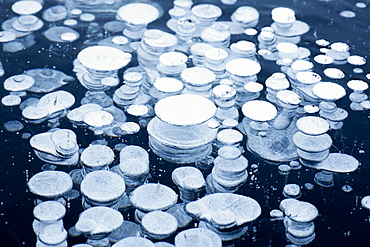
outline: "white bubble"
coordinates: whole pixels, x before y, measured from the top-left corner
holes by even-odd
[[[244,33],[247,35],[252,36],[256,35],[258,32],[256,29],[252,28],[248,28],[246,29],[245,29]]]
[[[63,24],[67,26],[74,26],[78,24],[77,20],[73,19],[69,19],[65,20]]]
[[[329,48],[323,47],[324,48],[320,48],[319,51],[322,53],[327,53],[329,50]]]
[[[324,47],[329,46],[330,42],[328,40],[324,39],[318,39],[317,41],[316,39],[316,44],[322,47]]]
[[[347,184],[342,186],[342,191],[348,193],[353,191],[353,188],[349,185]]]
[[[343,79],[345,76],[344,72],[339,69],[335,68],[328,68],[323,71],[326,76],[332,79]]]
[[[363,2],[357,2],[355,6],[358,8],[365,8],[368,6]]]
[[[320,54],[314,57],[314,61],[320,64],[326,65],[328,64],[332,64],[333,62],[333,58],[330,57],[326,55]]]
[[[346,18],[353,18],[357,15],[352,11],[348,10],[345,10],[340,12],[340,16]]]
[[[347,58],[347,61],[349,64],[358,66],[365,65],[366,63],[366,59],[364,57],[357,55],[352,55]]]
[[[79,16],[79,17],[81,21],[90,22],[94,21],[95,19],[95,15],[90,13],[84,13]]]
[[[6,130],[10,132],[16,132],[22,130],[24,127],[24,125],[20,122],[16,120],[12,120],[7,122],[4,124],[5,131]]]
[[[8,95],[4,96],[1,100],[1,103],[5,106],[16,106],[20,104],[21,102],[21,98],[17,95]]]
[[[353,71],[353,73],[358,74],[360,74],[364,72],[363,69],[359,68],[354,68]]]
[[[61,36],[60,36],[62,40],[66,41],[71,42],[75,41],[78,37],[75,33],[70,32],[66,32],[66,33],[61,34]]]

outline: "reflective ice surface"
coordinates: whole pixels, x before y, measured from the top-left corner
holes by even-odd
[[[296,170],[291,166],[279,167],[264,160],[247,150],[244,138],[242,145],[243,156],[249,160],[248,179],[236,193],[250,197],[257,201],[262,209],[261,215],[249,225],[245,235],[235,242],[235,246],[284,246],[290,244],[284,230],[293,228],[290,221],[276,220],[270,216],[270,211],[278,208],[285,197],[283,193],[285,184],[298,184],[301,189],[300,201],[309,202],[317,208],[319,215],[314,221],[316,235],[310,246],[368,246],[369,212],[365,196],[369,195],[369,114],[366,100],[361,104],[357,101],[366,99],[362,95],[348,96],[357,88],[346,84],[351,80],[362,80],[369,83],[369,66],[366,62],[370,46],[368,41],[369,23],[369,2],[356,3],[352,1],[308,1],[282,0],[236,1],[235,5],[223,4],[219,1],[194,1],[193,5],[204,4],[214,4],[221,7],[223,14],[218,20],[227,22],[238,7],[247,5],[259,10],[258,24],[254,27],[259,33],[262,28],[272,24],[271,10],[277,7],[286,7],[295,10],[295,19],[309,24],[310,30],[299,39],[291,40],[300,48],[307,48],[310,52],[309,60],[314,64],[313,71],[319,74],[324,82],[335,82],[346,90],[347,95],[337,100],[335,104],[349,113],[341,129],[328,131],[333,142],[329,152],[350,154],[359,161],[361,166],[351,165],[351,169],[340,171],[331,168],[334,163],[324,164],[326,169],[337,173],[318,173],[317,167],[310,168],[306,167]],[[33,210],[38,197],[29,191],[27,183],[31,177],[50,166],[42,166],[53,157],[61,158],[55,149],[47,151],[48,157],[41,161],[30,145],[30,140],[21,138],[29,133],[35,136],[48,131],[57,122],[60,129],[71,129],[76,135],[81,152],[93,142],[106,144],[113,149],[116,144],[138,145],[149,151],[150,165],[148,182],[164,184],[179,193],[178,188],[171,178],[172,171],[179,166],[165,161],[154,153],[149,145],[148,136],[145,126],[154,115],[153,108],[149,107],[147,112],[138,116],[125,111],[126,117],[114,108],[104,111],[104,115],[114,116],[118,129],[126,120],[140,123],[140,131],[130,135],[124,131],[88,128],[82,118],[75,116],[73,124],[65,111],[79,107],[87,90],[79,81],[78,71],[74,70],[73,62],[79,52],[88,46],[98,45],[105,38],[123,34],[119,27],[104,30],[105,22],[116,20],[115,12],[123,5],[132,1],[96,1],[96,6],[89,5],[86,0],[74,5],[72,0],[60,1],[43,1],[42,11],[29,10],[23,7],[15,13],[11,6],[15,1],[6,0],[0,3],[0,20],[3,24],[2,29],[8,30],[10,26],[16,28],[17,40],[0,39],[0,61],[5,74],[0,79],[2,84],[1,99],[10,93],[3,82],[12,76],[24,74],[33,75],[32,70],[44,68],[43,72],[37,71],[36,82],[26,96],[15,90],[14,98],[42,98],[46,93],[57,89],[67,91],[73,95],[62,108],[56,107],[62,99],[57,96],[48,101],[48,107],[58,109],[52,112],[55,116],[46,116],[47,120],[33,124],[30,113],[23,115],[18,106],[0,106],[0,143],[2,162],[0,209],[2,241],[8,246],[35,246],[36,238],[32,228]],[[166,12],[173,7],[173,1],[140,1],[162,7],[150,18],[150,22],[145,28],[139,20],[124,20],[131,23],[126,33],[139,33],[145,29],[157,29],[175,34],[166,24],[171,17]],[[261,68],[255,81],[265,84],[266,79],[276,72],[285,72],[290,76],[295,74],[287,71],[293,57],[305,55],[279,51],[280,66],[262,56],[256,56]],[[62,201],[66,203],[67,213],[63,220],[65,230],[75,225],[83,209],[81,199],[66,195]],[[78,40],[70,39],[67,32],[58,42],[47,39],[42,33],[55,25],[65,24],[79,32]],[[78,23],[59,21],[51,22],[42,12],[57,4],[66,5],[70,14],[67,19],[74,19]],[[137,65],[134,53],[132,62],[118,73],[119,85],[114,74],[102,84],[106,89],[105,93],[111,97],[122,84],[123,73],[128,73],[127,69]],[[258,36],[238,31],[238,27],[229,27],[235,34],[211,45],[224,47],[224,43],[245,40],[258,44]],[[110,45],[125,52],[131,51],[139,44],[122,42],[112,39]],[[280,152],[289,141],[282,137],[282,141],[273,142],[269,150]],[[85,242],[85,238],[68,236],[69,245]],[[15,20],[7,22],[22,11],[35,16]],[[124,219],[134,221],[133,211],[123,210]],[[120,102],[136,95],[134,90],[120,97]],[[57,170],[69,172],[78,167],[58,166]],[[87,95],[100,103],[100,92]],[[274,47],[266,45],[264,52],[275,53]],[[138,105],[147,107],[145,99],[137,98]],[[259,95],[259,100],[266,100],[265,88]],[[337,68],[333,77],[326,68]],[[352,102],[360,104],[360,110],[350,106]],[[75,8],[80,8],[85,15],[78,17],[78,12]],[[151,59],[141,52],[140,59]],[[134,68],[134,72],[144,73],[143,69]],[[319,186],[316,182],[331,185],[327,187]],[[307,95],[306,100],[311,100],[316,95]],[[206,158],[199,163],[205,164],[210,160]],[[115,156],[118,163],[119,152],[115,151]],[[367,87],[363,92],[356,92],[368,95]],[[69,143],[64,143],[66,149],[70,148]],[[244,115],[240,112],[239,123]],[[217,72],[217,66],[210,67]],[[317,40],[327,40],[328,44]],[[320,60],[325,53],[325,61]],[[38,118],[46,118],[41,113]],[[97,24],[89,23],[93,19]],[[322,100],[316,99],[315,104]]]

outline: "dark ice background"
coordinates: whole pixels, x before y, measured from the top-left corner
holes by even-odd
[[[370,174],[369,143],[370,139],[369,122],[369,112],[354,112],[349,109],[348,95],[337,102],[338,106],[347,110],[349,114],[342,129],[337,131],[329,131],[334,143],[330,151],[351,154],[361,162],[360,169],[350,174],[336,174],[334,188],[323,188],[316,185],[313,191],[309,191],[303,188],[301,200],[310,202],[318,208],[320,215],[315,221],[316,239],[308,246],[354,246],[361,247],[370,246],[370,211],[362,208],[360,202],[362,197],[370,194]],[[24,122],[19,107],[0,107],[0,246],[35,246],[36,238],[32,228],[34,200],[35,196],[29,192],[26,185],[29,178],[41,171],[41,167],[44,163],[35,156],[27,140],[21,138],[22,133],[37,134],[49,130],[46,124],[35,125]],[[332,43],[339,41],[348,43],[351,47],[350,54],[357,54],[367,58],[369,53],[370,4],[368,0],[362,1],[368,5],[366,9],[355,8],[355,0],[335,0],[331,1],[305,0],[239,0],[237,4],[230,6],[222,5],[219,0],[205,1],[196,0],[193,4],[212,3],[222,7],[223,14],[219,20],[229,20],[230,14],[239,6],[245,5],[254,7],[261,13],[257,29],[272,24],[270,13],[273,8],[280,6],[292,8],[295,12],[297,19],[307,22],[311,27],[310,32],[304,35],[299,45],[310,49],[313,56],[319,53],[318,48],[315,42],[316,37],[327,39]],[[315,170],[302,168],[298,171],[292,171],[287,178],[279,174],[276,166],[268,164],[247,152],[245,155],[251,164],[256,163],[260,165],[257,184],[248,182],[238,192],[258,200],[262,208],[262,215],[251,225],[245,240],[240,240],[236,246],[286,246],[286,242],[282,221],[270,221],[269,211],[278,208],[279,202],[283,199],[282,190],[285,183],[296,183],[302,186],[307,182],[313,183]],[[84,26],[80,30],[81,37],[75,44],[76,50],[64,57],[50,55],[46,50],[50,43],[40,34],[45,27],[37,33],[37,43],[29,49],[12,54],[0,51],[0,60],[3,64],[6,74],[0,79],[0,83],[10,76],[23,73],[23,71],[36,68],[55,68],[73,77],[72,61],[76,56],[84,39]],[[178,191],[170,179],[171,172],[176,166],[159,160],[151,153],[151,181],[165,184]],[[334,80],[350,92],[346,86],[348,79],[362,79],[368,81],[364,75],[370,71],[368,64],[362,66],[364,74],[355,74],[351,71],[355,66],[347,65],[333,66],[341,69],[347,74],[343,80]],[[63,221],[67,230],[76,223],[79,213],[82,209],[80,198],[71,202]],[[143,130],[138,136],[120,139],[106,137],[110,147],[120,142],[139,145],[148,149],[146,134]],[[158,28],[168,32],[165,22],[169,19],[167,12],[172,6],[172,0],[155,1],[162,6],[165,12],[162,18],[150,24],[147,28]],[[259,58],[263,70],[258,75],[258,81],[262,82],[274,72],[279,71],[279,66]],[[72,108],[77,107],[86,90],[76,81],[60,88],[74,94],[77,102]],[[91,131],[79,128],[74,130],[78,137],[78,142],[83,149],[96,139]],[[0,23],[15,15],[9,8],[14,1],[0,1]],[[3,129],[3,124],[10,120],[19,120],[26,126],[18,133],[11,133]],[[358,15],[354,18],[343,18],[338,14],[343,10],[352,10]],[[322,76],[323,80],[334,81],[325,77],[321,71],[326,67],[315,63],[314,71]],[[242,35],[232,36],[232,42],[242,39],[256,41],[256,37]],[[67,242],[71,245],[82,242],[85,238],[75,238],[69,237]],[[350,193],[342,192],[341,187],[346,184],[351,185],[354,190]],[[62,119],[60,128],[73,128],[67,119]],[[59,2],[45,0],[44,9]],[[6,91],[0,86],[0,97],[7,95]],[[69,172],[72,168],[66,167],[57,168]],[[99,23],[104,23],[109,19],[98,19]]]

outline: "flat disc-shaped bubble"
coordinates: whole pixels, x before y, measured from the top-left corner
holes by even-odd
[[[8,31],[0,31],[0,40],[1,44],[3,42],[8,42],[12,41],[16,39],[16,34],[14,32]]]
[[[89,208],[81,213],[78,220],[76,224],[76,229],[83,233],[87,233],[92,235],[105,234],[109,233],[118,228],[122,225],[123,221],[123,216],[118,211],[108,207],[102,206],[97,206]]]
[[[35,218],[41,221],[50,222],[56,221],[61,219],[65,216],[66,210],[66,208],[60,202],[54,201],[44,201],[36,206],[33,210],[33,214]]]
[[[146,214],[143,216],[141,224],[143,228],[148,234],[154,236],[159,238],[157,239],[164,239],[164,238],[169,236],[175,232],[177,230],[178,226],[178,222],[176,218],[172,215],[169,213],[161,211],[154,211]]]
[[[25,119],[33,121],[36,120],[46,119],[48,117],[49,113],[48,109],[46,107],[42,106],[34,105],[35,106],[31,105],[27,107],[22,111],[22,115]]]
[[[255,93],[259,92],[263,90],[263,85],[261,83],[255,82],[249,82],[244,85],[244,89],[249,92]]]
[[[256,29],[252,28],[248,28],[246,29],[245,29],[244,33],[247,35],[252,36],[256,35],[258,32]]]
[[[110,22],[106,22],[103,27],[104,29],[105,30],[112,33],[122,33],[123,31],[126,27],[125,23],[121,21],[108,21]]]
[[[320,46],[322,47],[326,47],[330,45],[330,42],[328,40],[324,39],[317,39],[315,43]]]
[[[364,57],[357,55],[352,55],[347,58],[347,62],[352,65],[359,66],[365,65],[366,63],[366,59]]]
[[[155,106],[155,112],[158,117],[163,121],[175,125],[195,125],[200,124],[208,120],[213,117],[216,112],[216,107],[213,102],[201,96],[193,94],[184,94],[182,95],[170,96],[159,101]]]
[[[174,78],[164,77],[162,78],[156,79],[154,83],[154,87],[160,92],[165,93],[180,93],[181,91],[184,87],[183,83],[179,80],[178,80]]]
[[[119,82],[118,78],[112,77],[104,77],[106,78],[101,79],[101,84],[103,84],[103,85],[111,87],[116,86],[120,83]]]
[[[95,16],[94,14],[88,13],[82,13],[79,17],[79,18],[81,21],[90,22],[94,21],[96,17]]]
[[[49,112],[49,114],[51,114],[70,108],[75,102],[75,98],[72,94],[67,91],[61,90],[53,92],[47,94],[40,98],[39,103],[38,101],[38,106],[43,106],[47,108]]]
[[[30,88],[29,87],[28,91],[39,93],[47,93],[53,91],[66,84],[74,80],[73,76],[69,76],[62,72],[58,70],[47,68],[36,68],[38,69],[33,69],[25,71],[25,74],[33,77],[35,81],[34,85]]]
[[[358,160],[352,156],[347,154],[341,153],[330,153],[328,157],[314,166],[310,165],[305,165],[316,169],[339,173],[349,173],[354,171],[357,170],[360,164]]]
[[[8,31],[14,33],[16,36],[16,38],[21,38],[25,36],[29,35],[29,32],[22,32],[17,30],[12,27],[13,23],[17,20],[18,17],[16,16],[4,21],[1,25],[1,27],[4,31]]]
[[[112,37],[111,42],[114,44],[119,45],[123,45],[128,44],[129,40],[124,36],[120,35],[121,36],[116,36]]]
[[[254,60],[239,58],[241,59],[234,59],[226,63],[225,67],[228,72],[234,75],[239,76],[251,76],[255,75],[259,73],[261,69],[261,67],[258,62],[252,61]]]
[[[253,27],[257,25],[259,18],[259,14],[258,10],[252,7],[248,6],[242,6],[238,8],[237,8],[234,13],[230,16],[230,19],[239,26],[244,29]]]
[[[353,73],[358,74],[360,74],[364,72],[363,69],[359,68],[354,68],[353,71]]]
[[[362,2],[358,2],[354,5],[358,8],[366,8],[367,7],[366,3]]]
[[[340,12],[340,16],[346,18],[352,18],[356,17],[356,16],[355,12],[348,10],[344,10]]]
[[[135,134],[139,132],[140,130],[140,125],[134,122],[127,122],[123,123],[120,127],[120,129],[126,134]]]
[[[5,106],[16,106],[20,104],[21,102],[21,98],[17,95],[8,95],[4,96],[1,100],[1,103]]]
[[[221,247],[222,245],[222,241],[219,235],[218,236],[215,232],[205,228],[191,228],[186,230],[185,230],[176,235],[175,240],[175,246],[180,247],[201,246],[217,247]]]
[[[198,4],[191,9],[192,14],[196,16],[197,18],[206,19],[216,19],[222,15],[222,10],[218,6],[211,4]]]
[[[328,122],[324,119],[320,117],[312,116],[307,116],[301,118],[297,120],[296,124],[298,129],[305,134],[310,135],[321,135],[325,133],[329,130],[329,126]]]
[[[103,145],[91,145],[85,149],[82,153],[80,157],[80,161],[85,165],[89,167],[104,167],[110,165],[114,160],[114,153],[112,149],[107,146]]]
[[[114,119],[113,115],[110,113],[106,111],[102,110],[97,110],[99,111],[91,111],[86,113],[83,117],[83,121],[88,125],[94,127],[100,127],[107,126],[113,123]]]
[[[353,191],[353,190],[352,186],[351,186],[347,184],[346,184],[341,187],[343,188],[341,188],[343,192],[349,193]]]
[[[328,68],[323,71],[326,76],[332,79],[343,79],[345,76],[344,72],[342,70],[335,68]]]
[[[277,110],[275,106],[269,102],[260,100],[253,100],[245,103],[242,107],[242,111],[245,116],[255,121],[267,121],[271,120],[276,117],[277,114]]]
[[[55,5],[57,6],[53,6],[47,9],[43,12],[42,17],[45,21],[52,22],[54,22],[62,20],[66,18],[68,13],[67,9],[65,6],[59,5]]]
[[[7,78],[4,82],[4,89],[8,90],[9,91],[22,91],[26,90],[30,88],[34,85],[35,81],[31,76],[21,74],[23,75],[17,75]]]
[[[83,121],[83,116],[88,112],[93,111],[102,110],[102,107],[96,104],[84,104],[77,108],[75,108],[67,113],[67,118],[72,122],[81,124]]]
[[[274,22],[271,26],[275,31],[275,33],[282,36],[289,37],[299,36],[304,34],[308,32],[310,28],[310,26],[306,23],[302,21],[298,20],[296,20],[290,28],[279,28]]]
[[[82,50],[78,53],[77,57],[80,63],[86,68],[95,70],[100,71],[112,71],[117,70],[125,66],[129,63],[131,59],[131,55],[120,50],[112,47],[104,46],[92,46]]]
[[[38,12],[42,9],[42,7],[41,3],[37,1],[27,0],[22,0],[24,1],[19,1],[15,2],[12,6],[12,11],[17,14],[20,15],[29,15],[34,14]]]
[[[161,210],[165,210],[176,204],[178,199],[178,195],[169,187],[158,183],[148,183],[143,185],[142,185],[134,190],[131,195],[131,201],[134,206],[140,210],[147,211]]]
[[[33,15],[23,15],[14,20],[13,24],[12,22],[12,26],[15,30],[23,32],[28,32],[35,31],[41,29],[44,24],[42,20],[41,20],[37,17]]]
[[[136,236],[131,236],[122,239],[113,245],[111,246],[114,247],[127,247],[134,246],[149,247],[153,247],[155,246],[153,242],[148,239],[142,237]]]
[[[67,19],[62,23],[66,26],[68,26],[72,27],[78,24],[78,21],[74,19]]]
[[[332,60],[334,59],[326,55],[320,54],[314,57],[314,61],[320,64],[326,65],[328,64],[332,64],[334,60]]]
[[[68,27],[59,26],[55,26],[50,28],[43,33],[45,37],[49,40],[54,42],[58,42],[62,43],[69,42],[69,40],[73,41],[79,38],[79,33],[72,29]],[[66,33],[70,34],[67,36],[72,36],[73,34],[73,38],[66,37]],[[64,36],[64,40],[63,38]]]
[[[68,174],[64,172],[60,171],[44,171],[36,174],[29,180],[28,185],[31,192],[37,195],[49,198],[55,198],[62,195],[67,192],[71,189],[73,185],[72,180]]]
[[[344,88],[340,85],[335,83],[329,82],[319,82],[319,83],[314,86],[313,85],[312,92],[313,94],[318,97],[324,100],[337,100],[343,97],[346,93]]]
[[[144,3],[131,3],[125,5],[118,9],[117,14],[117,18],[120,20],[130,23],[132,19],[141,18],[144,22],[148,24],[152,22],[158,18],[160,14],[159,10],[157,8],[150,4]]]
[[[363,207],[367,209],[370,209],[370,195],[363,197],[361,201],[362,208]]]
[[[122,177],[117,174],[110,171],[102,170],[94,171],[87,174],[81,183],[80,189],[82,194],[86,197],[93,201],[98,202],[104,203],[111,202],[117,199],[122,196],[125,190],[125,183]]]
[[[24,125],[20,122],[16,120],[12,120],[7,122],[4,124],[5,131],[6,130],[10,132],[16,132],[22,130],[24,127]]]
[[[320,75],[314,72],[308,71],[301,71],[303,72],[298,72],[296,75],[296,79],[300,82],[304,84],[314,84],[318,82],[322,79]]]
[[[347,86],[351,89],[355,91],[363,91],[367,89],[368,89],[369,86],[368,83],[362,80],[351,80],[347,82]]]
[[[133,104],[129,106],[126,111],[127,113],[133,116],[142,116],[146,115],[149,111],[149,110],[148,106],[145,105]]]
[[[198,67],[190,67],[192,68],[187,68],[182,71],[180,76],[183,82],[192,86],[194,86],[198,87],[210,85],[216,78],[216,76],[214,72],[206,68]],[[214,48],[209,49],[210,50]]]

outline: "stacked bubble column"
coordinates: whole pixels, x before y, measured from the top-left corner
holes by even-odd
[[[336,130],[341,129],[343,125],[343,121],[347,118],[348,112],[342,108],[337,107],[335,101],[338,100],[346,95],[345,89],[340,85],[335,83],[329,82],[320,82],[315,85],[312,89],[312,93],[317,97],[322,100],[319,105],[320,110],[319,115],[327,120],[331,129]]]
[[[301,101],[301,97],[299,95],[292,91],[288,90],[281,90],[283,91],[279,91],[276,95],[277,100],[277,104],[281,107],[281,110],[273,121],[272,125],[275,129],[280,130],[288,128],[294,119],[296,112],[297,109]]]
[[[123,148],[120,152],[120,161],[119,165],[118,174],[123,177],[125,182],[126,188],[125,194],[130,195],[133,190],[142,185],[146,180],[148,176],[149,172],[149,155],[147,151],[141,147],[133,145],[130,145]]]
[[[61,197],[72,189],[73,183],[71,178],[66,172],[51,170],[49,171],[43,171],[36,174],[28,181],[28,187],[31,192],[40,198],[38,201],[44,201],[37,204],[34,209],[33,212],[35,218],[32,224],[33,229],[37,237],[37,246],[49,247],[50,246],[67,247],[67,233],[64,228],[62,219],[66,213],[65,204],[64,206],[65,200]]]
[[[98,171],[94,171],[87,174],[82,181],[80,186],[81,194],[83,195],[82,200],[82,206],[86,209],[96,206],[104,206],[109,207],[113,209],[119,209],[119,198],[124,194],[125,190],[125,183],[123,178],[117,174],[110,171],[104,170],[100,170]]]
[[[168,97],[160,100],[155,106],[155,111],[157,116],[150,121],[147,128],[149,136],[149,144],[155,154],[164,159],[170,162],[184,164],[195,162],[207,157],[212,152],[212,143],[215,138],[218,130],[216,126],[210,125],[208,121],[213,117],[216,111],[216,107],[212,101],[201,96],[193,94],[182,94]]]
[[[329,125],[325,119],[319,117],[311,116],[307,116],[301,118],[297,120],[296,125],[299,131],[293,135],[293,142],[297,149],[297,153],[299,157],[302,164],[314,165],[322,161],[327,158],[329,154],[329,150],[332,144],[332,140],[330,136],[326,133],[329,129]]]
[[[140,93],[141,85],[144,83],[145,79],[143,74],[138,72],[129,72],[124,74],[123,79],[123,85],[117,89],[115,91],[113,95],[113,100],[120,108],[124,108],[134,103],[136,98],[138,97]]]
[[[88,90],[85,95],[85,96],[81,101],[82,104],[93,103],[99,104],[103,107],[108,107],[113,104],[113,100],[104,92],[112,86],[118,84],[117,71],[127,65],[131,60],[131,54],[126,53],[116,48],[105,46],[92,46],[84,49],[78,53],[77,58],[74,64],[74,69],[81,84]],[[105,78],[109,78],[108,83],[104,83]],[[116,81],[116,83],[111,84],[111,81]]]
[[[271,76],[267,78],[265,82],[267,95],[266,94],[266,99],[275,104],[278,102],[276,95],[279,91],[288,89],[290,85],[289,80],[287,79],[285,74],[280,72],[276,72],[271,75]]]
[[[185,87],[183,91],[181,92],[184,94],[194,94],[205,97],[205,98],[212,99],[212,88],[213,84],[217,78],[214,72],[213,72],[209,69],[201,67],[192,67],[186,69],[182,71],[180,76],[182,81],[183,82]]]
[[[226,60],[229,55],[227,51],[223,49],[219,48],[211,48],[205,52],[205,67],[209,69],[216,74],[216,83],[227,76],[226,73],[225,66]]]
[[[63,219],[64,215],[65,217],[66,209],[64,205],[57,201],[47,201],[39,203],[34,209],[33,214],[35,218],[32,224],[33,229],[37,237],[37,246],[44,246],[42,247],[50,246],[67,247],[67,232],[64,228]]]
[[[82,169],[81,171],[82,177],[85,177],[88,173],[99,170],[109,170],[109,165],[113,163],[114,159],[114,153],[112,149],[107,146],[103,145],[91,145],[85,149],[81,154],[80,161],[82,165]]]
[[[236,104],[239,108],[246,102],[252,99],[248,96],[252,95],[245,89],[245,85],[251,82],[257,82],[257,74],[260,72],[261,68],[260,64],[250,59],[241,58],[239,59],[234,59],[228,62],[225,66],[226,70],[229,74],[229,78],[233,81],[233,85],[237,92],[236,95]]]
[[[157,66],[157,68],[160,77],[170,77],[178,79],[180,79],[180,76],[181,72],[187,68],[186,62],[188,61],[188,57],[184,54],[180,52],[167,52],[162,54],[159,58],[159,62]]]
[[[130,200],[135,209],[135,220],[137,223],[141,223],[143,218],[148,213],[155,211],[164,211],[170,208],[176,204],[178,199],[178,195],[169,187],[158,183],[147,183],[138,187],[132,192],[130,196]]]
[[[292,243],[300,246],[308,244],[312,242],[316,236],[315,231],[314,220],[318,215],[318,211],[316,207],[312,204],[308,202],[300,201],[293,199],[285,199],[280,203],[280,207],[284,213],[284,223],[286,236],[288,240]]]
[[[368,85],[365,81],[361,80],[351,80],[347,82],[347,86],[354,91],[349,95],[349,99],[351,100],[350,108],[354,111],[362,111],[367,109],[361,103],[367,100],[368,98],[368,96],[363,92],[368,89]]]
[[[232,86],[224,85],[218,85],[212,89],[213,96],[215,104],[218,106],[216,111],[215,118],[221,123],[226,119],[231,119],[238,120],[239,116],[239,113],[235,105],[236,90],[231,87]]]
[[[177,44],[178,40],[175,36],[169,33],[156,29],[150,29],[145,31],[138,47],[137,52],[137,57],[139,65],[147,72],[148,78],[147,84],[142,85],[147,92],[152,85],[155,79],[158,75],[157,66],[159,62],[159,58],[163,53],[168,52],[173,52]]]
[[[245,157],[241,155],[241,151],[237,147],[231,146],[223,146],[218,151],[218,157],[216,157],[212,171],[212,172],[207,178],[207,194],[218,193],[232,193],[238,190],[246,181],[248,177],[248,174],[246,170],[248,167],[248,161]]]
[[[184,228],[190,225],[193,220],[193,218],[186,212],[185,207],[189,202],[195,201],[200,198],[205,186],[205,180],[201,171],[195,167],[189,166],[185,166],[176,168],[172,173],[172,180],[178,188],[180,193],[180,198],[182,202],[176,204],[166,211],[171,214],[177,219],[179,228]]]

